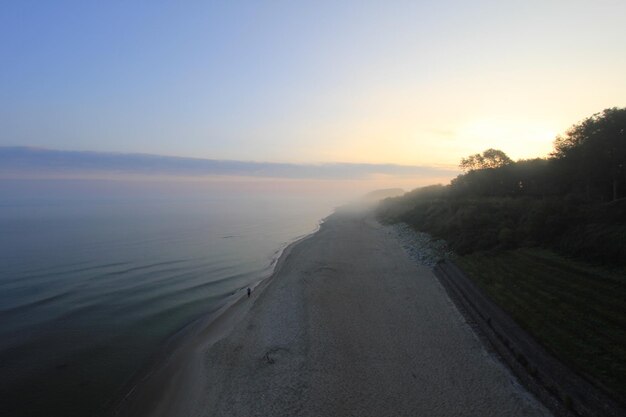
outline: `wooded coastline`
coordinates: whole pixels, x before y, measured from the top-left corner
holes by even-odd
[[[503,151],[492,149],[463,159],[460,166],[466,171],[446,185],[435,185],[419,188],[399,197],[384,200],[377,208],[378,219],[387,223],[403,222],[417,230],[445,240],[456,255],[455,261],[480,288],[546,348],[578,372],[602,385],[615,399],[624,398],[626,382],[626,307],[623,303],[626,289],[626,108],[612,108],[596,114],[571,127],[564,135],[556,138],[550,157],[513,162]]]

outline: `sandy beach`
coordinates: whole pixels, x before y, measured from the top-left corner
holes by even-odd
[[[250,299],[244,296],[209,325],[194,332],[166,363],[137,388],[118,415],[185,417],[190,416],[545,416],[552,415],[518,384],[508,370],[487,351],[451,301],[431,270],[412,261],[402,248],[394,233],[362,212],[341,211],[328,218],[317,233],[293,246],[282,257],[273,277],[254,291]]]

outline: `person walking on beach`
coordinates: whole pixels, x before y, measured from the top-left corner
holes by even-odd
[[[248,298],[250,298],[251,292],[251,290],[248,286],[247,290],[247,294]]]

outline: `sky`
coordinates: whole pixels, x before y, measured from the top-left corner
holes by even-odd
[[[622,0],[462,1],[143,1],[6,1],[0,2],[0,146],[29,146],[60,150],[139,153],[212,159],[307,164],[334,162],[454,167],[462,157],[494,147],[501,149],[514,159],[547,156],[555,136],[575,123],[606,108],[626,106],[626,2]]]

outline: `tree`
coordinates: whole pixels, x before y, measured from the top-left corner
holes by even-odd
[[[603,197],[608,197],[614,200],[625,194],[626,176],[626,108],[609,108],[586,119],[570,128],[564,136],[558,136],[555,141],[552,156],[561,161],[578,183],[583,184],[587,194],[591,197],[592,191]]]
[[[513,162],[503,151],[491,148],[486,150],[481,154],[474,154],[466,158],[462,158],[459,167],[466,172],[482,169],[497,168],[507,165]]]

